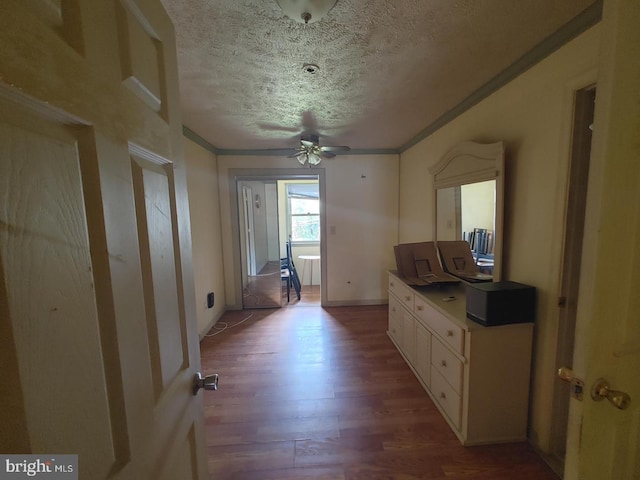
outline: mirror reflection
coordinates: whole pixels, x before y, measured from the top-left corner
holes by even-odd
[[[504,186],[504,143],[500,142],[485,144],[466,140],[454,146],[429,170],[433,175],[434,201],[436,208],[434,214],[435,241],[439,244],[443,242],[456,242],[456,259],[462,248],[473,260],[478,274],[490,275],[494,281],[501,281]]]
[[[493,274],[496,224],[496,180],[490,180],[446,188],[438,189],[436,193],[437,209],[436,219],[437,225],[437,241],[448,241],[463,240],[468,242],[474,259],[481,273],[488,274]]]
[[[438,210],[436,215],[437,227],[437,241],[464,240],[468,242],[475,261],[481,273],[493,274],[496,221],[496,180],[489,180],[484,182],[480,182],[439,189],[436,194]]]

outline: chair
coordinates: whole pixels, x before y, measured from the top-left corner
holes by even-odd
[[[494,245],[493,232],[490,230],[479,228],[474,228],[474,231],[470,235],[470,242],[472,254],[477,265],[482,273],[492,274],[494,262],[494,254],[493,256]]]
[[[291,242],[287,240],[286,245],[286,251],[287,255],[285,258],[281,258],[281,279],[287,282],[287,299],[289,302],[290,296],[290,287],[293,286],[299,301],[301,297],[301,284],[294,264],[292,255]]]

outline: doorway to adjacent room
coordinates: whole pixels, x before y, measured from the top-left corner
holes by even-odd
[[[322,302],[322,262],[324,215],[322,204],[324,187],[323,171],[295,173],[268,170],[261,172],[237,172],[232,181],[232,194],[237,213],[237,226],[233,227],[237,249],[237,278],[241,279],[242,309],[290,307],[297,306],[319,306]],[[295,267],[301,288],[297,290],[291,282],[287,296],[287,283],[292,281],[283,270],[287,252],[287,241],[291,242],[291,262]]]

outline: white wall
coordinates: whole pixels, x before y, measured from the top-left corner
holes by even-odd
[[[220,230],[220,216],[217,181],[217,159],[212,153],[184,137],[185,158],[187,173],[187,183],[191,218],[193,257],[193,265],[195,281],[197,322],[199,335],[203,336],[220,317],[225,312],[226,298],[224,280],[222,241]],[[211,310],[207,306],[206,297],[208,292],[214,292],[214,306]]]
[[[280,253],[278,229],[278,208],[277,187],[276,183],[267,183],[265,186],[265,194],[264,205],[266,216],[268,250],[268,261],[280,261]]]
[[[546,452],[550,435],[552,388],[555,381],[555,346],[557,330],[560,262],[564,223],[567,177],[574,91],[595,82],[599,48],[599,27],[595,26],[442,128],[401,155],[400,168],[400,193],[399,238],[402,243],[433,239],[433,209],[426,206],[425,201],[431,199],[432,182],[428,169],[458,142],[471,140],[488,143],[503,140],[506,147],[505,224],[503,278],[536,286],[538,295],[535,335],[530,424],[532,442]],[[505,394],[508,394],[508,377],[505,376]],[[507,375],[506,371],[496,375]]]
[[[326,182],[327,248],[327,266],[329,277],[325,286],[329,303],[339,304],[377,303],[388,300],[388,270],[396,268],[393,246],[397,244],[398,186],[398,157],[394,155],[381,155],[375,156],[363,155],[339,157],[339,161],[327,162]]]
[[[326,252],[322,260],[326,266],[323,290],[327,305],[382,303],[387,302],[387,284],[386,271],[395,268],[393,245],[397,244],[398,182],[398,155],[344,155],[330,160],[325,160],[320,166],[325,173],[325,213],[327,233],[322,242]],[[237,249],[233,236],[232,207],[230,200],[229,169],[265,170],[281,169],[302,174],[310,172],[294,160],[282,157],[244,156],[220,156],[218,157],[223,243],[225,253]],[[228,253],[225,257],[227,303],[230,308],[239,308],[237,257]]]

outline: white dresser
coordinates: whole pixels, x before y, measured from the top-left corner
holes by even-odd
[[[393,272],[389,272],[389,319],[388,334],[457,436],[464,445],[485,444],[526,440],[533,327],[532,323],[485,327],[466,318],[465,285],[411,288]],[[444,300],[451,296],[456,298],[451,301]]]

